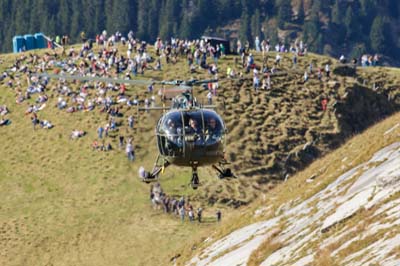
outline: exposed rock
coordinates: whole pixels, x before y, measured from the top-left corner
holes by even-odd
[[[369,161],[357,166],[340,176],[324,189],[308,199],[300,203],[292,201],[282,205],[275,211],[275,217],[262,222],[255,223],[235,231],[222,239],[215,242],[203,251],[201,256],[194,257],[191,262],[197,265],[246,265],[251,253],[259,247],[263,241],[275,233],[274,229],[281,220],[285,220],[285,227],[271,241],[282,244],[282,248],[273,252],[261,265],[265,266],[280,265],[299,265],[306,266],[313,262],[318,248],[323,248],[334,243],[351,232],[352,228],[347,228],[320,242],[320,246],[311,250],[305,256],[303,248],[309,243],[321,241],[322,232],[326,232],[334,225],[348,219],[362,209],[368,209],[382,203],[394,194],[400,191],[399,181],[400,171],[400,141],[378,151]],[[398,265],[399,259],[390,255],[394,248],[400,245],[400,233],[393,235],[385,235],[378,241],[345,258],[339,265],[360,266],[378,262],[382,265]],[[359,234],[351,238],[333,251],[332,256],[350,246],[353,242],[362,240],[382,230],[387,230],[400,224],[400,206],[387,203],[377,210],[376,215],[385,213],[387,218],[385,223],[376,222],[369,225]],[[363,254],[369,254],[366,256],[359,256]]]

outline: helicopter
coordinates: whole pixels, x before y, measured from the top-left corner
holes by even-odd
[[[168,90],[163,87],[163,96],[170,95],[171,107],[150,107],[138,108],[138,110],[164,110],[163,114],[158,120],[155,130],[158,152],[153,168],[150,172],[145,171],[143,167],[139,167],[139,178],[144,182],[148,183],[159,180],[159,175],[169,166],[172,165],[183,167],[190,167],[192,170],[190,185],[193,189],[197,189],[200,184],[198,173],[198,167],[209,166],[216,170],[220,179],[235,177],[230,169],[224,167],[228,163],[225,159],[225,150],[227,129],[221,116],[214,110],[215,106],[200,104],[193,95],[193,86],[219,81],[217,79],[205,80],[197,80],[193,79],[185,81],[181,80],[165,81],[118,79],[101,77],[79,76],[45,73],[40,76],[51,78],[55,78],[67,80],[96,81],[122,84],[141,85],[159,84],[164,85],[171,85],[176,87],[171,91],[180,93],[168,93]]]

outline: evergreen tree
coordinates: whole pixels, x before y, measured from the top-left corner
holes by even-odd
[[[97,32],[97,28],[95,24],[96,12],[96,2],[98,1],[88,0],[82,0],[83,6],[85,7],[82,11],[83,15],[82,20],[83,24],[86,25],[85,30],[86,33],[88,37],[90,37],[88,36],[94,37]]]
[[[243,9],[242,15],[240,21],[239,38],[242,42],[249,41],[250,39],[249,20],[249,16],[246,8],[244,11]]]
[[[297,17],[297,22],[301,24],[304,22],[305,17],[304,4],[304,0],[301,0],[298,8]]]
[[[277,4],[278,8],[278,13],[277,17],[278,21],[278,27],[283,29],[285,22],[290,22],[292,18],[292,11],[291,0],[278,0]]]
[[[69,34],[70,32],[70,17],[71,13],[70,6],[68,3],[68,0],[60,0],[59,4],[59,8],[57,16],[57,25],[58,33],[63,35],[65,34]]]
[[[359,35],[359,33],[360,29],[359,24],[351,6],[349,6],[346,11],[345,17],[344,19],[344,23],[346,27],[346,36],[348,40],[356,40]]]
[[[369,36],[372,49],[376,52],[380,52],[381,53],[386,51],[387,45],[388,40],[386,30],[385,32],[386,26],[384,20],[381,16],[377,16],[374,20],[372,24],[371,31]]]
[[[109,33],[117,31],[116,30],[114,26],[114,20],[116,19],[118,19],[113,17],[115,13],[113,11],[113,6],[114,8],[113,2],[115,1],[111,0],[105,0],[104,6],[105,12],[106,21],[105,25],[106,29]]]
[[[151,38],[154,40],[158,35],[159,21],[159,17],[160,1],[158,0],[152,0],[151,3],[148,14],[148,19],[147,17],[148,25],[148,32],[149,38]]]
[[[73,10],[73,12],[71,18],[70,35],[72,40],[79,41],[81,41],[80,37],[80,33],[85,30],[84,29],[82,26],[83,20],[82,22],[82,17],[79,11],[78,13],[76,10],[81,10],[82,7],[81,2],[80,0],[75,0],[73,1],[72,2],[72,6],[71,10]]]
[[[261,31],[260,13],[259,9],[256,9],[253,16],[252,15],[251,23],[251,27],[252,39],[255,39],[256,36],[260,37]]]
[[[331,15],[331,19],[332,23],[334,23],[338,25],[341,24],[342,19],[342,15],[341,13],[339,0],[335,0],[334,6],[332,8]]]
[[[137,37],[140,39],[148,40],[149,38],[149,34],[148,36],[149,31],[149,27],[147,26],[151,26],[148,24],[150,15],[149,12],[149,7],[148,5],[149,1],[147,0],[140,0],[138,1],[137,12]]]
[[[130,5],[129,0],[120,0],[118,1],[114,1],[113,14],[114,21],[116,30],[122,33],[127,34],[129,31],[129,17]]]

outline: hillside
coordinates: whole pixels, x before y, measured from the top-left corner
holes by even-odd
[[[400,265],[399,251],[400,241],[399,221],[400,215],[399,203],[400,161],[400,133],[399,124],[400,114],[396,114],[349,141],[339,149],[312,164],[311,166],[280,186],[235,219],[225,222],[223,230],[219,230],[201,242],[194,244],[196,251],[186,249],[186,254],[191,254],[187,264],[182,261],[178,265],[273,265],[319,265]]]
[[[0,81],[0,105],[6,105],[11,112],[5,116],[12,123],[0,128],[0,199],[2,203],[0,207],[0,265],[43,264],[66,265],[162,265],[190,243],[222,227],[230,229],[215,222],[215,211],[222,208],[224,221],[243,211],[242,205],[247,205],[261,196],[270,198],[278,189],[270,190],[287,178],[291,181],[293,175],[316,159],[339,147],[348,138],[399,109],[398,69],[378,68],[357,69],[357,76],[342,76],[343,67],[332,58],[311,54],[299,58],[297,66],[293,69],[291,54],[282,54],[282,63],[271,76],[272,89],[255,92],[252,87],[251,74],[243,74],[243,78],[227,79],[225,74],[228,64],[238,72],[244,71],[236,62],[240,57],[229,56],[219,59],[220,87],[216,98],[217,110],[223,117],[228,127],[227,155],[238,180],[217,180],[213,171],[208,168],[200,169],[202,185],[197,192],[188,187],[190,170],[172,167],[162,176],[161,183],[167,194],[177,197],[184,196],[196,207],[203,206],[205,223],[181,223],[178,218],[152,209],[149,199],[149,187],[137,179],[137,171],[140,165],[150,168],[156,155],[154,127],[161,113],[137,113],[137,109],[123,104],[117,104],[124,116],[116,118],[119,128],[104,140],[114,146],[112,151],[92,151],[91,144],[97,139],[96,128],[108,122],[110,117],[96,108],[92,111],[68,113],[55,107],[60,96],[58,80],[51,80],[45,93],[49,98],[44,108],[37,113],[40,120],[50,120],[55,127],[49,130],[38,128],[33,130],[30,115],[25,114],[29,106],[36,104],[37,94],[20,104],[14,103],[18,94],[27,90],[28,86],[25,74],[19,72],[13,73],[11,69],[17,58],[32,71],[39,66],[29,61],[29,53],[14,55],[1,55],[0,72],[7,71],[13,74]],[[185,58],[179,57],[177,64],[163,64],[162,71],[147,70],[138,79],[167,80],[189,78],[209,78],[207,71],[199,70],[190,74]],[[136,160],[130,164],[123,151],[118,148],[118,135],[132,137],[136,150]],[[145,86],[127,86],[127,95],[142,100],[150,97]],[[330,64],[334,72],[330,80],[325,77],[319,82],[314,69]],[[68,59],[57,50],[55,56],[51,50],[35,51],[42,58],[48,52],[48,60],[58,63]],[[309,80],[303,85],[302,76],[312,61],[314,68]],[[75,140],[70,139],[71,132],[76,129],[87,131],[85,136]],[[134,130],[129,129],[126,119],[130,115],[137,117]],[[272,66],[276,53],[269,53],[266,65]],[[69,83],[71,90],[78,93],[82,84]],[[328,99],[327,109],[323,111],[320,104],[323,97]],[[198,91],[198,98],[205,103],[206,91]],[[262,65],[261,54],[255,53],[256,64]],[[127,47],[118,45],[120,53],[125,54]],[[51,72],[58,68],[55,64],[45,70]],[[111,91],[108,96],[115,97],[119,92]],[[67,104],[75,105],[70,99]],[[89,90],[89,96],[96,93]]]

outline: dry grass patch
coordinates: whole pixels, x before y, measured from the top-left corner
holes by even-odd
[[[276,251],[283,247],[283,244],[276,240],[274,239],[283,231],[279,228],[276,228],[271,230],[272,232],[262,243],[257,249],[252,252],[247,263],[248,266],[257,266],[261,264],[266,258]]]

